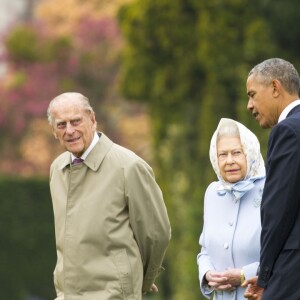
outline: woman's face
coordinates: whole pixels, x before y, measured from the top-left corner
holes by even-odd
[[[222,178],[226,181],[230,183],[235,183],[242,180],[246,177],[247,169],[247,162],[245,154],[244,154],[240,139],[239,137],[220,137],[217,143],[217,148],[218,164]]]

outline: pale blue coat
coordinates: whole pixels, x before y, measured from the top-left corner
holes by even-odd
[[[210,270],[222,271],[231,268],[242,268],[246,279],[255,276],[258,268],[260,255],[260,234],[261,230],[260,215],[260,206],[265,178],[254,181],[255,187],[249,191],[239,200],[235,202],[231,194],[227,192],[218,192],[217,190],[221,183],[220,181],[211,183],[207,189],[205,194],[204,205],[204,224],[200,239],[201,252],[197,255],[197,261],[199,269],[199,278],[201,291],[205,297],[209,299],[213,292],[203,281],[205,273]],[[223,292],[219,291],[214,294],[214,300],[240,300],[245,299],[243,296],[246,288],[239,287],[234,291]]]

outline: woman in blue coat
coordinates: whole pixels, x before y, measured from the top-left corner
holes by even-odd
[[[210,184],[206,191],[204,201],[204,224],[200,239],[201,252],[197,256],[199,271],[200,289],[204,296],[209,299],[213,295],[213,300],[242,300],[245,290],[241,285],[245,279],[251,278],[256,274],[259,262],[260,248],[260,233],[261,229],[260,216],[260,205],[265,179],[265,166],[260,150],[260,145],[256,136],[242,124],[233,120],[222,118],[212,138],[210,146],[210,159],[218,180]]]

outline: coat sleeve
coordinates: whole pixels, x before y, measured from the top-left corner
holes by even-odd
[[[291,125],[278,123],[273,129],[270,135],[268,147],[267,162],[267,175],[262,199],[261,212],[262,229],[261,236],[261,253],[258,284],[262,287],[266,287],[272,271],[275,262],[284,246],[291,231],[296,221],[299,208],[300,185],[299,187],[300,169],[299,167],[300,161],[299,141],[300,137],[294,130]]]
[[[170,224],[161,190],[155,180],[152,169],[143,160],[137,160],[129,166],[125,182],[125,190],[126,198],[128,203],[130,223],[141,254],[144,271],[143,287],[142,288],[143,292],[149,291],[156,278],[163,269],[161,265],[171,236],[171,231]]]
[[[56,272],[57,267],[58,269],[58,264],[56,261],[56,265],[53,274],[54,285],[56,293],[56,298],[53,300],[62,300],[64,299],[64,295],[58,283]],[[53,162],[50,166],[49,179],[49,183],[51,183],[51,181],[54,171],[55,167]],[[51,187],[50,189],[50,194],[51,192]]]
[[[245,278],[246,280],[251,278],[255,276],[256,276],[258,267],[259,266],[259,262],[257,261],[258,262],[254,262],[250,264],[243,266],[242,269],[244,273]]]
[[[210,188],[211,188],[213,184],[214,183],[210,184],[205,193],[204,199],[204,203],[203,228],[201,235],[200,234],[199,245],[201,246],[201,250],[199,254],[197,256],[197,260],[199,275],[200,289],[202,293],[205,297],[209,299],[210,298],[213,291],[214,290],[210,287],[209,287],[205,279],[205,274],[210,270],[215,270],[215,268],[212,262],[208,252],[207,249],[205,234],[206,234],[206,221],[207,215],[206,210],[206,204],[209,199],[207,199],[207,195]]]
[[[200,289],[202,293],[206,298],[210,299],[210,297],[213,291],[213,288],[209,287],[205,279],[205,274],[210,270],[215,270],[215,269],[211,261],[206,248],[205,241],[205,228],[204,228],[202,233],[200,236],[199,243],[202,247],[200,252],[197,256],[197,262],[198,266],[199,274]]]

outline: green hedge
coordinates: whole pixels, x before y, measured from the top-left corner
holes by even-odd
[[[55,293],[53,282],[53,270],[55,265],[56,255],[52,205],[49,191],[48,180],[42,179],[0,178],[0,239],[1,243],[0,258],[0,299],[27,300],[44,300],[54,299]]]

